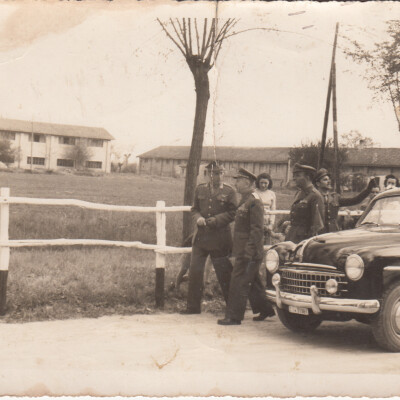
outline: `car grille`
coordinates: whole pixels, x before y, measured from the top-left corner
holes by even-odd
[[[315,285],[318,290],[318,296],[340,297],[347,293],[347,282],[345,274],[336,272],[314,271],[291,269],[290,268],[281,270],[281,290],[285,292],[310,295],[310,286]],[[332,295],[327,292],[325,286],[326,282],[330,279],[335,279],[338,283],[338,289],[336,293]]]

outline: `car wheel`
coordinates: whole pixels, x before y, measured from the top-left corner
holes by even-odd
[[[305,315],[293,314],[286,310],[277,308],[278,317],[285,327],[289,329],[294,332],[312,332],[321,324],[322,320],[317,316],[313,314],[306,316]]]
[[[384,292],[382,298],[380,311],[372,323],[372,330],[376,341],[381,347],[393,352],[400,352],[400,282],[393,282]]]

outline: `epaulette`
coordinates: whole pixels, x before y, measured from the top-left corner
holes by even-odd
[[[320,194],[322,196],[321,192],[316,188],[314,186],[312,189],[312,192]]]
[[[230,189],[234,189],[233,186],[230,185],[226,183],[223,183],[223,185],[229,187]]]

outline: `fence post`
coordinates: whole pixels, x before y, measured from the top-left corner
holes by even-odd
[[[164,308],[164,301],[165,261],[166,257],[165,254],[160,253],[156,252],[156,269],[155,296],[156,308]],[[163,211],[156,211],[156,225],[157,245],[166,246],[166,213]],[[165,201],[157,201],[156,206],[157,208],[161,207],[165,207]]]
[[[0,249],[0,315],[5,315],[6,307],[6,299],[7,281],[9,264],[10,254],[10,248],[5,246],[1,246]],[[0,205],[0,241],[9,241],[9,202],[2,202]],[[10,195],[10,189],[3,187],[0,190],[0,196],[8,198]]]

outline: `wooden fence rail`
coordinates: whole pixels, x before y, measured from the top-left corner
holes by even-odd
[[[6,292],[10,255],[10,248],[49,246],[73,246],[77,245],[94,246],[111,246],[151,250],[156,253],[156,264],[155,297],[156,307],[163,308],[164,304],[164,289],[166,258],[166,254],[182,254],[191,252],[191,248],[175,247],[166,245],[166,212],[190,212],[191,206],[166,206],[164,201],[157,201],[156,207],[144,206],[124,206],[95,203],[73,199],[53,199],[18,197],[10,197],[10,188],[0,188],[0,315],[4,315],[6,308]],[[73,206],[90,209],[110,211],[135,212],[156,212],[156,230],[157,244],[146,244],[139,241],[118,241],[91,239],[39,239],[9,240],[9,204],[51,205],[58,206]],[[340,211],[339,215],[359,216],[361,212],[359,211]],[[269,211],[271,215],[288,215],[290,210]],[[270,246],[263,246],[266,251]]]

